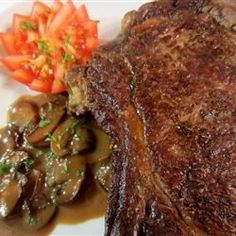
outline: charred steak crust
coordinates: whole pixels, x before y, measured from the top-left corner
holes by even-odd
[[[114,144],[112,160],[112,181],[109,197],[109,204],[106,220],[106,235],[236,235],[236,229],[236,36],[233,29],[236,21],[222,13],[228,8],[236,13],[233,2],[228,0],[201,1],[168,1],[164,0],[143,5],[137,12],[133,11],[123,19],[123,32],[117,39],[98,49],[89,64],[84,68],[76,68],[69,74],[67,83],[70,87],[83,84],[84,102],[77,101],[77,111],[82,112],[87,109],[91,110],[99,122],[109,135]]]

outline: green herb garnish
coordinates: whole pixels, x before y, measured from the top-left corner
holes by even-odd
[[[69,35],[65,35],[63,39],[64,43],[66,44],[70,42],[70,36]]]
[[[48,151],[50,152],[47,152],[46,156],[50,159],[55,159],[56,157],[56,156],[52,151]]]
[[[50,55],[48,45],[45,41],[42,41],[38,42],[38,49],[43,53],[46,55]]]
[[[11,165],[6,163],[0,163],[0,175],[4,175],[4,174],[8,173],[11,168]]]
[[[27,129],[31,126],[32,122],[30,120],[28,123],[24,124],[22,128],[23,130]]]
[[[76,120],[76,121],[72,123],[69,127],[69,130],[71,130],[71,132],[74,132],[75,127],[80,123],[80,120]]]
[[[51,121],[47,119],[41,119],[39,123],[39,127],[41,128],[45,127],[49,125]]]
[[[59,138],[62,139],[67,132],[70,132],[71,135],[73,135],[75,131],[75,128],[79,123],[81,121],[77,120],[73,122],[72,122],[65,130],[62,135],[63,136]]]
[[[35,30],[36,29],[36,25],[34,23],[27,21],[25,21],[21,23],[21,28],[26,31],[27,30]]]
[[[50,133],[49,132],[45,140],[46,141],[55,142],[56,140],[56,138]]]
[[[30,167],[29,166],[33,165],[35,161],[32,159],[30,158],[23,161],[23,162],[26,166]]]
[[[68,174],[69,172],[69,167],[67,162],[65,162],[62,164],[63,172],[64,174]]]
[[[37,149],[35,154],[37,158],[42,155],[43,155],[44,151],[43,153],[43,150]]]
[[[54,186],[55,188],[57,184],[55,180],[52,180],[48,182],[48,186],[53,188]]]
[[[84,176],[84,170],[79,169],[79,170],[76,171],[76,176],[79,178],[83,178]]]
[[[72,56],[69,54],[65,53],[63,57],[63,61],[65,62],[69,62],[72,61]]]
[[[31,216],[28,216],[26,220],[26,223],[31,226],[33,226],[37,224],[38,222],[39,221]]]

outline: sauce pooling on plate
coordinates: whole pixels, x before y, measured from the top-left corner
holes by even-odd
[[[106,193],[110,182],[109,157],[111,152],[110,143],[108,137],[99,127],[90,115],[86,115],[78,117],[72,115],[67,112],[67,97],[63,95],[47,95],[43,94],[36,96],[24,96],[18,99],[10,108],[8,114],[8,122],[6,127],[0,130],[0,216],[2,228],[7,230],[11,229],[11,235],[18,235],[14,228],[23,232],[41,231],[40,235],[43,235],[42,230],[49,222],[61,222],[75,222],[84,221],[92,217],[100,216],[104,212]],[[68,219],[68,215],[73,215],[72,220]]]

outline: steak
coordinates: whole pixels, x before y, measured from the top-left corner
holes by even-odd
[[[212,1],[200,0],[161,0],[143,5],[139,10],[130,12],[124,17],[122,33],[113,41],[99,47],[88,64],[83,67],[77,66],[68,74],[67,81],[71,110],[79,114],[89,110],[109,135],[113,144],[111,166],[112,182],[110,187],[108,208],[106,218],[106,235],[236,235],[236,31],[236,0],[216,0]]]

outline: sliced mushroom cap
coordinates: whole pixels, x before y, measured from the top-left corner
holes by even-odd
[[[24,152],[16,151],[18,152],[12,151],[7,151],[2,157],[0,160],[0,192],[3,192],[8,185],[13,179],[17,179],[18,181],[21,185],[24,185],[26,181],[25,178],[24,174],[17,172],[18,169],[23,161],[27,159],[28,157]]]
[[[0,167],[1,165],[5,166],[7,165],[11,168],[9,170],[13,173],[20,167],[22,163],[26,166],[24,167],[28,167],[29,162],[27,160],[31,160],[30,162],[33,161],[28,154],[24,151],[9,151],[5,152],[0,161]]]
[[[0,130],[0,155],[3,155],[6,151],[10,150],[14,150],[14,149],[16,146],[17,133],[14,128],[10,129],[10,127],[7,127]]]
[[[52,162],[51,167],[47,172],[47,184],[50,186],[57,188],[57,202],[61,204],[61,203],[65,203],[71,201],[77,194],[78,193],[85,176],[85,172],[86,166],[84,157],[79,155],[74,155],[76,156],[69,157],[62,159],[55,159],[53,163]]]
[[[98,187],[103,190],[107,191],[108,192],[110,184],[110,160],[108,159],[106,159],[102,161],[98,163],[97,162],[93,168],[93,172],[94,178]]]
[[[7,151],[1,159],[0,162],[0,218],[8,216],[14,208],[19,200],[21,196],[22,192],[22,187],[27,183],[27,179],[25,175],[19,172],[18,171],[18,170],[23,162],[27,160],[29,157],[27,153],[20,151]]]
[[[59,159],[55,159],[52,163],[50,169],[50,170],[47,176],[47,182],[48,186],[51,186],[63,184],[64,182],[68,181],[69,177],[68,175],[69,167],[68,159],[62,159],[64,160]]]
[[[8,112],[8,122],[19,127],[25,128],[23,127],[25,127],[31,123],[36,123],[38,119],[39,114],[38,113],[38,108],[37,104],[34,103],[29,101],[19,99],[18,101],[11,106]]]
[[[54,205],[50,205],[46,207],[41,209],[35,210],[32,212],[25,210],[22,211],[21,214],[14,218],[9,220],[6,220],[6,223],[10,226],[16,227],[20,230],[35,231],[41,228],[47,224],[52,218],[56,211],[56,206]]]
[[[50,206],[40,209],[35,212],[31,215],[25,216],[24,219],[25,224],[27,229],[32,230],[32,231],[37,230],[41,228],[47,224],[53,216],[55,214],[56,210],[56,206],[54,205],[50,205]]]
[[[88,129],[90,129],[93,133],[96,139],[95,144],[95,149],[90,153],[86,154],[86,158],[87,162],[91,164],[96,163],[108,158],[111,154],[111,147],[109,138],[107,134],[102,130],[93,122],[87,125]]]
[[[39,229],[46,225],[50,220],[52,218],[56,211],[56,206],[54,205],[49,206],[38,210],[32,214],[30,215],[25,215],[23,218],[23,224],[27,230],[29,230],[34,231]]]
[[[43,173],[36,169],[33,169],[28,173],[27,178],[28,180],[26,184],[23,189],[24,193],[24,197],[28,200],[30,201],[31,200],[41,191],[43,190],[44,180],[44,178]]]
[[[27,141],[31,144],[36,144],[43,141],[48,138],[49,139],[45,141],[50,141],[50,137],[48,135],[52,133],[57,126],[61,119],[65,113],[65,107],[66,99],[64,96],[60,96],[58,95],[57,97],[53,97],[53,99],[42,105],[40,109],[40,120],[37,126],[32,130],[31,129],[27,131],[26,132],[26,137]]]
[[[75,155],[70,158],[68,158],[68,167],[67,172],[68,177],[67,181],[63,184],[58,195],[58,203],[65,203],[70,201],[73,200],[78,193],[83,182],[85,177],[85,173],[86,167],[85,161],[83,157],[79,155]]]
[[[55,141],[52,141],[50,146],[53,153],[60,157],[64,156],[70,153],[70,146],[69,144],[74,131],[75,126],[78,124],[78,120],[73,117],[68,117],[66,120],[57,127],[53,134],[54,140]]]
[[[75,132],[71,141],[71,154],[74,155],[79,153],[83,151],[89,150],[93,146],[95,139],[94,141],[94,136],[91,131],[84,127],[77,126],[75,129]]]
[[[53,94],[38,94],[40,95],[32,96],[26,96],[27,101],[28,100],[30,99],[30,100],[38,105],[38,107],[40,107],[45,104],[51,101],[54,101],[58,99],[58,97],[60,97],[59,99],[63,98],[64,100],[65,96],[61,95]]]
[[[47,186],[46,182],[43,182],[43,184],[39,190],[39,191],[33,198],[30,202],[32,208],[35,209],[41,209],[46,207],[49,205],[56,205],[57,201],[56,194],[57,196],[57,189],[51,186],[52,187]]]
[[[80,121],[73,117],[68,117],[62,124],[58,126],[58,128],[54,131],[53,136],[54,140],[51,143],[51,148],[52,152],[56,154],[58,157],[62,157],[68,154],[70,154],[74,155],[91,147],[92,138],[92,134],[85,128],[80,127],[79,124]]]
[[[39,149],[35,150],[34,156],[36,157],[35,166],[34,164],[34,169],[35,169],[41,172],[42,173],[46,173],[48,161],[49,161],[48,159],[49,153],[52,153],[49,150],[45,149]]]
[[[49,150],[49,146],[47,142],[47,146],[43,147],[39,147],[38,145],[32,145],[27,142],[25,142],[20,148],[20,150],[27,152],[29,155],[35,159],[37,159],[37,158],[42,156],[48,152]]]
[[[3,218],[9,215],[15,207],[20,198],[20,197],[22,193],[22,188],[18,180],[10,180],[10,181],[8,184],[2,191],[0,189],[0,218]],[[6,179],[5,180],[6,182]]]

